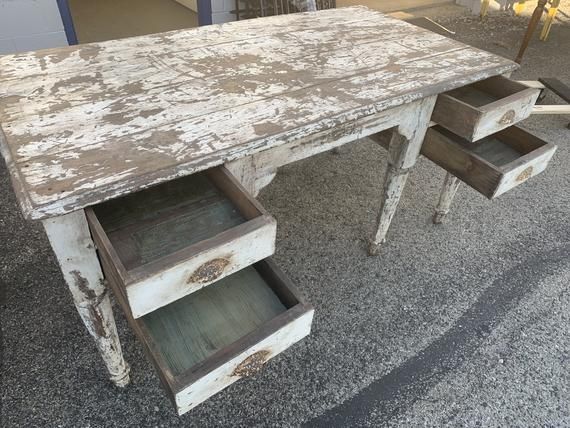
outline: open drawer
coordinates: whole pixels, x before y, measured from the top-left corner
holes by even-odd
[[[508,128],[474,143],[468,141],[446,130],[439,126],[435,126],[427,131],[421,152],[425,156],[490,199],[494,198],[515,187],[543,171],[546,167],[555,151],[556,147],[515,126]]]
[[[133,315],[137,318],[198,290],[226,276],[273,254],[275,245],[276,223],[224,167],[218,167],[94,206],[85,211],[93,237],[102,258],[107,260],[109,267],[106,276],[113,275],[123,290]]]
[[[432,120],[456,134],[470,141],[475,141],[508,127],[528,117],[541,91],[536,88],[531,88],[502,76],[497,76],[439,95],[432,116]]]
[[[164,386],[175,404],[178,414],[183,414],[242,377],[253,375],[260,370],[265,362],[309,334],[314,311],[312,307],[304,302],[288,279],[270,259],[266,259],[164,307],[137,319],[131,317],[121,288],[114,287],[119,301],[124,307],[130,323],[158,372]]]

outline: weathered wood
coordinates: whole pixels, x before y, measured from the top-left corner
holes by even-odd
[[[121,288],[111,279],[113,287],[132,327],[154,365],[179,414],[186,412],[242,377],[254,374],[268,360],[309,334],[313,315],[313,308],[304,302],[290,282],[275,266],[270,260],[265,260],[200,291],[136,320],[132,317]],[[103,265],[108,267],[104,258]]]
[[[440,95],[435,106],[432,119],[444,127],[470,141],[475,141],[506,128],[528,117],[531,113],[540,91],[501,76],[497,76]]]
[[[374,255],[378,254],[380,246],[384,241],[392,219],[394,215],[411,167],[415,164],[420,152],[426,131],[428,129],[436,97],[429,97],[415,103],[406,116],[401,117],[401,123],[393,131],[388,150],[388,162],[383,189],[381,205],[377,220],[377,229],[369,245],[369,254]]]
[[[125,294],[133,316],[137,318],[181,298],[260,260],[273,254],[275,246],[276,222],[256,201],[252,199],[230,174],[223,168],[193,175],[87,209],[87,217],[100,252],[105,255]]]
[[[483,139],[477,143],[472,143],[461,138],[440,127],[436,126],[428,130],[422,150],[422,154],[490,199],[497,197],[543,171],[557,148],[550,144],[515,126],[506,129]]]
[[[284,144],[302,141],[310,136],[394,107],[514,69],[514,63],[361,7],[279,16],[74,47],[0,57],[0,118],[5,137],[3,153],[11,160],[10,171],[17,184],[18,199],[27,218],[41,218],[66,213]]]
[[[446,216],[449,212],[451,204],[459,187],[460,183],[459,179],[448,172],[445,177],[443,185],[441,191],[438,204],[435,210],[432,220],[434,224],[441,224]]]
[[[558,79],[554,78],[539,78],[539,82],[543,84],[548,89],[568,103],[570,103],[570,87],[562,82]]]
[[[406,104],[386,111],[382,111],[364,118],[346,123],[331,130],[327,130],[311,136],[300,142],[296,141],[281,145],[272,149],[260,152],[249,157],[230,162],[226,166],[250,192],[255,195],[264,187],[270,183],[279,167],[292,163],[341,146],[348,143],[396,126],[408,114],[415,114],[414,105]]]
[[[44,220],[43,225],[62,271],[65,280],[71,292],[74,303],[84,324],[94,340],[107,368],[112,382],[119,387],[125,387],[129,382],[129,367],[123,357],[108,292],[95,251],[95,247],[90,235],[84,212],[80,210],[60,217]]]
[[[553,114],[570,115],[570,105],[535,105],[532,110],[532,114],[551,115]]]

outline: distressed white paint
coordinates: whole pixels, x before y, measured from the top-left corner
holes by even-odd
[[[348,122],[331,130],[312,135],[302,140],[290,142],[255,154],[245,158],[240,158],[225,165],[250,193],[255,195],[264,187],[269,184],[275,175],[278,168],[285,165],[341,146],[393,127],[397,126],[406,114],[415,114],[416,110],[413,104],[406,104],[356,120]]]
[[[517,160],[518,165],[514,168],[510,168],[506,171],[493,195],[493,199],[521,184],[544,171],[556,150],[556,146],[552,146],[537,157],[536,153],[531,153],[522,157]]]
[[[221,25],[0,58],[0,119],[11,161],[10,172],[19,185],[18,198],[27,218],[42,218],[65,213],[283,144],[291,143],[397,106],[516,68],[512,62],[361,7],[356,7],[249,20]]]
[[[194,383],[189,385],[181,391],[175,394],[175,402],[177,409],[179,415],[185,413],[215,394],[219,392],[239,379],[240,377],[232,375],[237,366],[250,356],[260,351],[269,351],[267,359],[272,358],[287,349],[310,333],[314,311],[312,309],[280,329],[255,345],[226,362]]]
[[[438,204],[435,210],[434,215],[432,220],[434,224],[441,224],[445,216],[449,213],[451,204],[458,189],[460,184],[460,180],[448,172],[445,177],[443,185],[441,191]]]
[[[410,169],[415,163],[419,155],[425,134],[428,128],[436,97],[432,96],[416,102],[402,118],[398,127],[394,129],[388,148],[388,164],[384,184],[380,210],[377,219],[377,229],[369,245],[369,255],[378,255],[380,245],[385,241],[386,235],[394,215],[409,173]]]
[[[551,115],[553,114],[570,115],[570,105],[537,105],[533,106],[532,113],[533,114]]]
[[[159,273],[126,285],[126,294],[133,317],[137,318],[177,300],[256,262],[272,255],[275,250],[276,224],[274,220],[272,222],[249,233],[240,236],[224,245],[207,250],[174,266]],[[206,263],[215,259],[225,259],[229,261],[222,274],[211,281],[205,282],[194,282],[189,280],[195,271]]]
[[[71,292],[76,307],[87,329],[93,338],[110,374],[111,380],[118,386],[126,386],[129,382],[129,367],[123,358],[107,288],[105,284],[83,209],[63,216],[44,220],[43,224],[50,242],[62,271],[65,280]]]

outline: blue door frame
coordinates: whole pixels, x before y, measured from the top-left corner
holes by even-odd
[[[62,20],[67,40],[69,45],[74,45],[78,44],[77,38],[71,14],[69,7],[68,0],[57,0],[57,3]]]

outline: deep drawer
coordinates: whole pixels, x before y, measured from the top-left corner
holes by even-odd
[[[121,288],[111,283],[132,327],[154,365],[179,414],[186,412],[239,379],[257,373],[266,361],[288,348],[310,333],[314,309],[304,302],[288,279],[269,258],[252,266],[248,267],[173,303],[137,319],[131,317]]]
[[[517,127],[513,126],[483,139],[476,143],[470,142],[446,130],[439,126],[435,126],[427,131],[422,150],[422,154],[490,199],[494,198],[515,187],[543,171],[547,166],[556,149],[556,147]]]
[[[540,93],[540,89],[530,88],[520,83],[501,76],[497,76],[439,95],[432,116],[432,120],[456,134],[470,141],[476,141],[510,126],[528,117]]]
[[[95,206],[86,211],[92,234],[101,256],[109,265],[105,276],[112,276],[123,290],[133,315],[137,318],[198,290],[226,276],[273,254],[275,245],[276,223],[223,166],[219,167]]]

